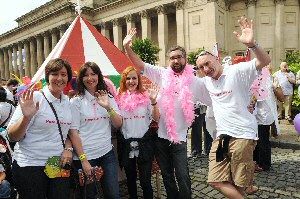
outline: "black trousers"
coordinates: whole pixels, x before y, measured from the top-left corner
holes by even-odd
[[[253,160],[257,162],[258,166],[263,168],[266,170],[270,169],[271,165],[271,146],[269,138],[270,134],[269,132],[270,130],[270,125],[258,125],[258,136],[259,140],[258,141],[255,149],[253,155]]]
[[[18,191],[20,199],[65,199],[70,198],[70,178],[48,178],[44,172],[44,166],[36,166],[20,167],[15,160],[12,166],[13,178],[15,186]]]
[[[202,153],[202,131],[203,125],[205,121],[205,114],[200,114],[200,108],[196,108],[195,110],[195,114],[199,116],[196,116],[194,121],[191,126],[191,151],[200,154]]]
[[[128,165],[124,167],[127,179],[128,192],[129,192],[130,199],[138,199],[137,192],[137,186],[136,182],[137,178],[137,171],[136,166],[138,165],[139,178],[141,187],[142,187],[143,193],[143,198],[146,199],[153,199],[153,191],[151,183],[152,162],[151,160],[145,161],[139,161],[139,158],[134,157],[136,158],[129,158]]]

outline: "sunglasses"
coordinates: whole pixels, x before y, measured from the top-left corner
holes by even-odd
[[[200,56],[209,55],[210,55],[214,57],[214,55],[208,51],[204,50],[202,51],[197,55],[195,57],[195,62]]]

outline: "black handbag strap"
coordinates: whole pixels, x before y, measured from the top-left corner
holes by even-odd
[[[8,116],[5,121],[1,123],[0,128],[3,128],[6,123],[9,119],[11,115],[12,111],[12,106],[10,103],[10,111]]]
[[[63,136],[59,120],[56,112],[54,107],[52,103],[50,102],[49,101],[46,97],[44,93],[44,92],[41,91],[41,92],[50,106],[54,114],[57,121],[59,131],[61,139],[63,146],[63,148],[65,148],[65,144],[63,138]]]

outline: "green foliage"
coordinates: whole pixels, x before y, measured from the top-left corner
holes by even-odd
[[[160,50],[159,47],[154,44],[153,43],[150,39],[147,38],[142,40],[138,38],[132,42],[132,47],[131,45],[132,50],[145,62],[154,65],[157,60],[158,62],[158,54]]]
[[[282,61],[288,62],[287,63],[289,67],[289,71],[290,70],[296,75],[300,69],[300,52],[299,50],[297,51],[287,52],[287,58]],[[300,102],[300,98],[298,96],[298,85],[296,85],[294,91],[293,99],[292,104],[293,107],[297,107],[298,113],[299,113]],[[295,108],[292,109],[296,110]],[[296,112],[295,114],[297,114]]]
[[[187,57],[189,65],[190,64],[196,66],[196,56],[201,52],[206,49],[203,48],[205,47],[201,48],[200,48],[195,52],[193,52],[189,53]]]

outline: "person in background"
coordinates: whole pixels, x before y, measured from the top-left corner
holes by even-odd
[[[72,69],[68,62],[62,59],[58,58],[49,61],[45,68],[45,79],[48,85],[42,89],[42,92],[30,90],[25,91],[19,98],[19,104],[11,120],[8,125],[8,138],[13,141],[17,142],[15,148],[13,155],[14,159],[12,166],[14,184],[17,189],[21,199],[65,199],[70,197],[70,178],[66,177],[60,177],[52,178],[48,177],[44,171],[47,160],[52,157],[57,156],[61,156],[60,165],[64,167],[72,161],[71,143],[67,136],[70,127],[72,123],[72,117],[70,103],[68,97],[63,94],[63,90],[72,77]],[[53,105],[61,127],[61,133],[60,133],[55,115],[49,103]],[[66,146],[64,149],[62,141],[64,141]]]
[[[255,116],[250,113],[247,108],[250,101],[249,91],[251,86],[257,75],[257,70],[261,70],[265,66],[269,64],[271,60],[267,53],[258,45],[254,38],[254,23],[251,19],[251,23],[246,17],[241,17],[239,23],[241,30],[241,34],[234,32],[238,40],[254,52],[257,58],[247,62],[242,62],[238,64],[225,67],[221,65],[216,57],[207,51],[203,51],[198,55],[197,66],[208,76],[204,78],[205,85],[209,92],[212,100],[212,105],[217,127],[217,131],[216,138],[213,142],[209,157],[209,162],[208,183],[215,189],[222,193],[225,197],[235,199],[244,199],[244,189],[249,186],[251,179],[251,173],[254,166],[253,161],[253,153],[257,138],[257,124]]]
[[[291,115],[291,110],[293,95],[293,86],[296,82],[295,76],[292,71],[289,71],[288,69],[288,65],[286,62],[282,62],[280,65],[280,70],[274,73],[274,76],[278,78],[279,83],[283,91],[284,95],[284,102],[277,101],[278,109],[278,119],[282,119],[283,104],[285,104],[285,119],[290,121],[292,120]]]
[[[14,97],[14,90],[15,92],[19,83],[15,78],[10,78],[12,79],[9,79],[4,87],[7,93],[7,101],[13,105],[15,106],[16,105]]]
[[[122,126],[122,118],[119,109],[113,96],[109,93],[99,66],[93,62],[87,62],[80,67],[77,77],[77,96],[71,99],[71,107],[73,118],[73,122],[71,126],[69,135],[76,153],[74,157],[74,164],[77,170],[82,169],[85,174],[91,178],[93,167],[102,167],[104,174],[101,179],[101,183],[105,198],[114,199],[119,199],[119,187],[117,162],[112,148],[111,135],[111,124],[118,128]],[[80,190],[81,197],[85,197],[88,199],[94,199],[97,193],[96,183],[86,184],[86,187],[81,187]]]
[[[15,110],[15,107],[11,104],[7,102],[7,93],[6,89],[4,89],[1,85],[0,88],[0,128],[6,128]]]
[[[152,169],[152,165],[155,149],[155,144],[154,140],[157,134],[151,130],[150,125],[152,120],[158,122],[160,115],[156,100],[158,92],[158,87],[155,86],[147,92],[143,87],[141,76],[135,68],[130,66],[123,71],[120,83],[120,86],[118,98],[119,98],[118,103],[123,119],[121,132],[122,132],[124,144],[119,155],[122,156],[121,161],[122,166],[124,166],[127,179],[127,185],[130,199],[137,199],[137,186],[136,182],[137,178],[137,168],[138,166],[140,184],[143,191],[143,199],[153,199],[153,192],[151,183]]]

